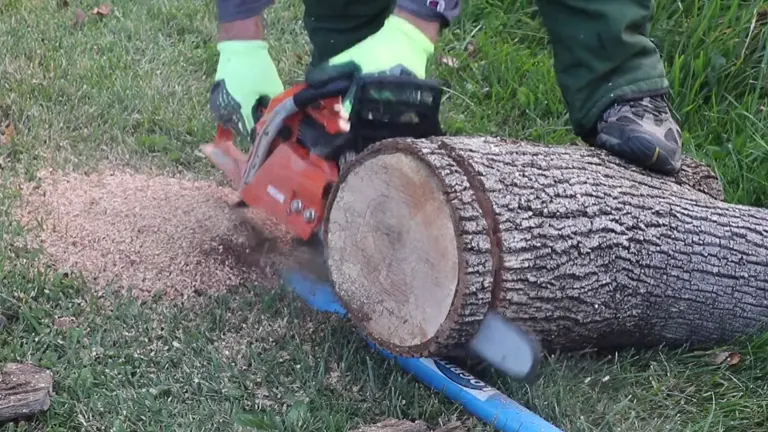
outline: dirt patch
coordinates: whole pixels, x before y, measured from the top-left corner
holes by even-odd
[[[51,263],[58,267],[82,272],[94,289],[103,289],[111,284],[123,289],[131,288],[137,297],[146,298],[160,291],[167,298],[185,298],[195,292],[221,292],[234,285],[245,283],[276,284],[279,269],[306,253],[294,247],[287,232],[265,215],[252,209],[231,207],[238,199],[233,190],[208,182],[108,170],[89,175],[48,171],[40,174],[38,183],[24,185],[18,215],[37,242],[44,248]]]
[[[352,432],[430,432],[431,430],[426,423],[420,421],[414,422],[403,420],[389,419],[379,423],[356,429]],[[450,424],[434,430],[434,432],[462,432],[467,430],[458,422],[454,422]]]

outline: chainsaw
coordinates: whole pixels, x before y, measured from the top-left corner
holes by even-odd
[[[322,228],[328,198],[345,164],[372,144],[389,138],[408,137],[415,139],[444,135],[438,118],[443,89],[436,81],[419,79],[407,74],[355,76],[351,73],[320,81],[299,83],[271,99],[261,99],[255,106],[256,124],[251,133],[252,144],[248,156],[234,145],[234,132],[219,124],[213,143],[201,146],[202,152],[225,174],[233,188],[240,193],[238,205],[261,209],[284,226],[298,239],[323,249],[318,233]],[[519,378],[529,377],[536,370],[540,354],[538,342],[517,326],[495,311],[489,310],[475,335],[467,344],[470,350],[508,375]],[[352,108],[347,116],[343,107],[344,97],[351,93]],[[305,277],[311,272],[302,267],[297,273]]]
[[[419,138],[443,134],[438,117],[443,88],[435,81],[418,79],[408,75],[391,75],[355,76],[351,73],[317,82],[296,84],[270,100],[262,98],[256,105],[257,122],[251,133],[252,146],[247,156],[234,145],[234,132],[222,125],[218,126],[214,142],[201,147],[202,152],[224,173],[233,188],[239,192],[239,205],[245,205],[262,210],[288,229],[298,239],[308,241],[320,231],[329,194],[338,180],[341,167],[370,145],[387,138],[404,137]],[[343,108],[343,99],[353,89],[352,107],[348,115]]]

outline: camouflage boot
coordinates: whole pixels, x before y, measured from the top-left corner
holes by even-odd
[[[664,96],[653,96],[640,99],[619,102],[607,110],[597,124],[597,136],[590,144],[606,150],[630,163],[661,174],[672,175],[679,171],[682,157],[681,153],[682,137],[681,130],[671,115],[669,107]]]

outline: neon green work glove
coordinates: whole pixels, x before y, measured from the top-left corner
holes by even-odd
[[[408,73],[422,79],[426,76],[426,67],[429,57],[434,53],[434,44],[424,33],[406,20],[395,15],[390,15],[380,30],[347,50],[332,58],[326,63],[308,72],[307,77],[307,82],[322,82],[334,76],[344,75],[354,70],[356,74],[395,74]],[[351,108],[351,100],[353,96],[354,88],[345,98],[344,107],[348,113]]]
[[[271,98],[285,90],[269,52],[267,43],[262,40],[235,40],[217,43],[217,48],[220,53],[215,82],[210,91],[209,100],[209,107],[218,123],[227,127],[247,139],[254,124],[254,110],[260,97]]]
[[[358,65],[362,74],[381,73],[389,70],[397,66],[402,66],[420,78],[424,78],[426,73],[426,65],[429,57],[434,51],[434,44],[420,30],[404,19],[391,14],[379,31],[349,49],[334,57],[328,62],[330,66],[338,65],[349,62],[353,62]]]

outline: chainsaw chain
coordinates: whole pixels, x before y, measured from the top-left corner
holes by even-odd
[[[340,156],[338,160],[339,172],[344,171],[348,165],[352,162],[357,155],[356,152],[352,151],[346,151]]]

